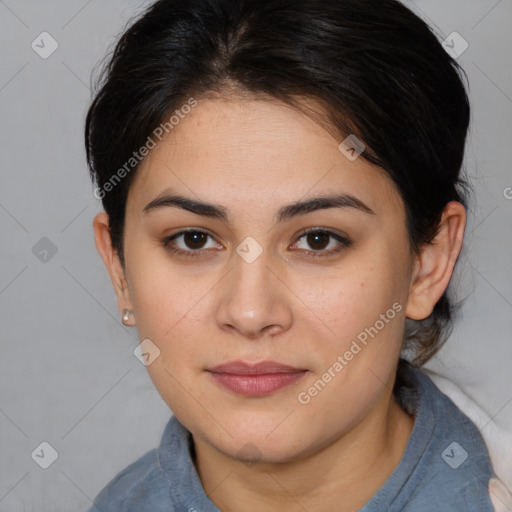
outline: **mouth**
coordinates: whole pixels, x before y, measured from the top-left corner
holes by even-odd
[[[250,396],[261,396],[268,395],[292,384],[304,377],[308,370],[297,368],[271,361],[266,361],[256,364],[251,364],[241,361],[234,361],[213,367],[207,371],[218,384],[224,388],[241,395]]]

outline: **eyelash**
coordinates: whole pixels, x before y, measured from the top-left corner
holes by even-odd
[[[341,246],[336,249],[332,249],[329,251],[322,250],[312,251],[304,251],[313,257],[326,257],[338,253],[352,245],[352,242],[346,237],[325,229],[311,228],[302,233],[297,240],[298,241],[309,234],[316,233],[326,235],[336,240]],[[201,249],[185,251],[170,244],[177,238],[188,233],[198,233],[206,235],[212,238],[210,234],[199,229],[192,229],[179,232],[162,240],[162,244],[166,250],[174,254],[182,255],[188,257],[196,257],[201,256],[205,251]]]

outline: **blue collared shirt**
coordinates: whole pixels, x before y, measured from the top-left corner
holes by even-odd
[[[450,399],[439,390],[425,373],[406,364],[400,371],[402,386],[397,386],[397,397],[403,408],[415,416],[415,424],[401,461],[384,484],[359,512],[434,512],[493,512],[494,508],[491,502],[488,489],[489,480],[494,474],[487,450],[480,433],[472,421],[459,410]],[[220,512],[205,493],[192,459],[193,447],[190,433],[173,415],[165,428],[159,447],[150,451],[118,473],[96,498],[88,512]]]

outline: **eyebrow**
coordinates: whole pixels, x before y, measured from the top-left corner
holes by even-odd
[[[284,222],[292,218],[310,213],[316,211],[334,208],[353,208],[374,215],[374,211],[359,199],[352,195],[348,194],[334,194],[326,196],[316,197],[302,201],[298,201],[285,206],[280,209],[276,217],[276,221],[280,223]],[[162,208],[171,207],[179,208],[206,217],[218,219],[224,222],[229,222],[229,216],[228,211],[225,207],[218,205],[195,200],[179,194],[166,194],[156,198],[144,207],[143,212],[145,214]]]

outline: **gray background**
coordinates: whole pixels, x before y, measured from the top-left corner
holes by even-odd
[[[90,100],[89,80],[94,66],[101,59],[127,21],[147,3],[139,0],[45,0],[0,0],[0,115],[1,159],[0,190],[0,512],[85,510],[99,490],[121,469],[157,444],[170,412],[153,387],[143,365],[132,354],[137,342],[136,331],[125,328],[120,321],[109,279],[93,243],[92,218],[101,206],[93,197],[84,158],[83,141],[83,119]],[[457,30],[470,45],[458,59],[469,75],[473,120],[466,165],[473,182],[476,200],[470,212],[465,251],[458,267],[456,279],[460,296],[467,297],[459,323],[447,346],[429,366],[452,378],[502,426],[512,432],[512,276],[512,230],[510,220],[512,212],[512,186],[512,61],[511,42],[512,0],[418,0],[407,3],[437,29],[442,39]],[[60,46],[48,59],[42,59],[30,46],[43,30],[50,33]],[[47,469],[42,469],[30,455],[45,440],[58,452],[58,459]],[[46,236],[57,249],[56,254],[40,252],[49,246]]]

